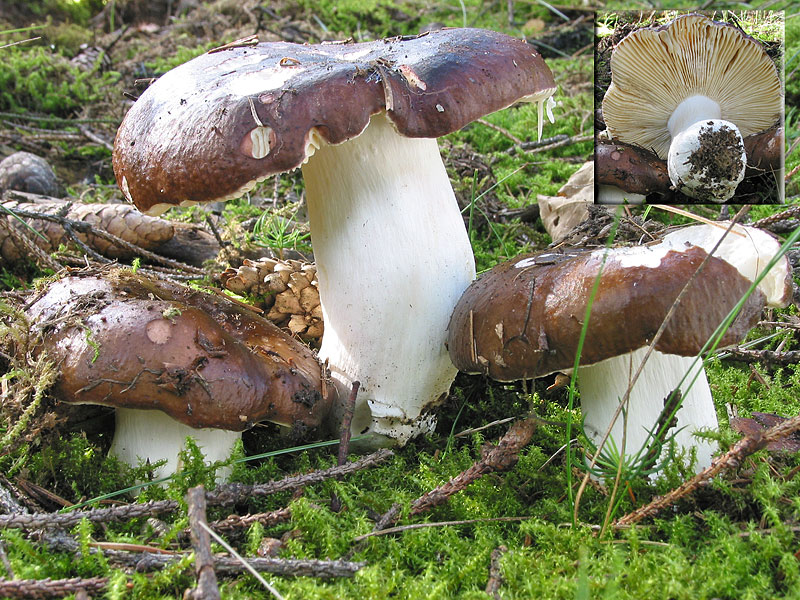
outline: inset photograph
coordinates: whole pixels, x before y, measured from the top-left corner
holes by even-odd
[[[595,60],[596,203],[609,204],[700,204],[713,203],[744,204],[779,204],[784,202],[783,172],[784,160],[784,90],[783,85],[784,19],[783,11],[718,11],[705,13],[649,12],[602,12],[597,14]]]

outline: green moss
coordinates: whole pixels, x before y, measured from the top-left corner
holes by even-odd
[[[50,116],[66,118],[75,116],[82,108],[102,98],[107,88],[119,79],[119,75],[113,72],[98,73],[81,70],[71,65],[67,60],[43,47],[25,48],[11,47],[3,50],[3,69],[0,69],[0,111],[45,113]]]

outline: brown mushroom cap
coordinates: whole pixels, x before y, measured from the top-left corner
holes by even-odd
[[[449,326],[448,349],[454,364],[462,371],[486,374],[494,379],[505,381],[536,377],[573,367],[587,303],[605,251],[598,250],[574,255],[533,255],[512,260],[496,266],[471,285],[456,306]],[[706,250],[689,245],[685,250],[670,249],[655,261],[643,257],[643,248],[618,248],[609,252],[594,301],[581,357],[581,365],[588,365],[641,348],[650,342],[679,293],[707,255]],[[753,283],[727,262],[712,256],[682,300],[655,348],[664,353],[695,357],[716,328]],[[722,344],[735,343],[756,324],[765,301],[764,294],[757,289],[749,298],[722,340]]]
[[[192,428],[213,428],[241,431],[264,419],[287,425],[318,426],[329,410],[331,398],[323,396],[321,367],[310,351],[267,321],[223,298],[165,282],[154,282],[120,269],[106,274],[64,278],[52,284],[45,295],[30,307],[27,315],[45,329],[41,349],[60,365],[60,376],[53,393],[64,402],[159,410]]]
[[[409,137],[437,137],[458,129],[483,115],[503,108],[518,100],[545,100],[556,90],[552,74],[537,51],[525,42],[496,32],[474,29],[445,29],[411,38],[392,38],[375,42],[308,45],[275,42],[212,51],[171,70],[148,88],[130,109],[117,134],[113,159],[117,181],[130,201],[145,212],[156,206],[227,199],[241,194],[259,180],[300,166],[313,151],[316,136],[333,145],[357,136],[367,127],[371,115],[385,111],[399,133]]]
[[[675,108],[689,96],[705,95],[719,104],[721,112],[720,118],[735,124],[744,137],[771,127],[779,119],[783,109],[782,87],[776,68],[760,43],[733,26],[714,21],[700,14],[682,15],[665,26],[639,29],[626,36],[614,50],[611,61],[612,81],[603,100],[603,115],[607,128],[614,139],[652,150],[662,159],[667,157],[671,138],[667,123]]]

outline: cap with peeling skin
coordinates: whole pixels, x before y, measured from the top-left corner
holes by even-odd
[[[449,328],[448,347],[451,358],[459,370],[484,374],[501,381],[534,378],[573,367],[587,304],[605,249],[570,255],[533,255],[502,263],[486,273],[464,293],[453,314]],[[613,249],[608,253],[597,293],[593,300],[590,320],[581,356],[581,365],[589,365],[630,352],[649,344],[679,293],[707,255],[705,250],[696,246],[662,246],[655,251],[645,246]],[[753,283],[726,261],[712,256],[684,297],[655,347],[660,352],[685,356],[696,356],[717,326]],[[721,341],[726,345],[738,341],[756,324],[765,302],[765,295],[757,289],[747,301]]]
[[[336,145],[359,135],[368,125],[370,116],[385,111],[399,134],[410,137],[437,137],[456,130],[483,115],[501,109],[521,99],[539,102],[540,110],[556,89],[552,75],[538,52],[525,42],[496,32],[474,29],[445,29],[410,38],[391,38],[374,42],[307,45],[276,42],[211,51],[168,72],[147,89],[131,108],[118,131],[113,158],[116,179],[128,199],[143,211],[161,211],[170,205],[226,199],[239,195],[267,176],[299,167],[322,141]]]
[[[780,118],[783,106],[782,86],[775,66],[761,44],[734,26],[714,21],[700,14],[682,15],[665,26],[639,29],[626,36],[614,50],[611,61],[612,81],[603,100],[603,114],[606,125],[613,138],[652,150],[662,159],[666,159],[671,139],[667,125],[671,115],[683,101],[692,96],[702,95],[716,102],[720,111],[718,118],[734,123],[744,137],[769,128]]]
[[[155,409],[192,428],[213,428],[240,432],[263,420],[291,426],[317,427],[327,414],[331,400],[323,391],[321,367],[311,351],[266,321],[226,299],[165,282],[150,281],[121,269],[102,276],[69,277],[53,283],[46,294],[28,309],[29,318],[41,324],[54,320],[47,328],[42,347],[60,366],[60,376],[53,392],[63,401],[81,404],[97,404],[120,408]]]

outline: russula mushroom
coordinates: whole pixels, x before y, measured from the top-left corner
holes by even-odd
[[[680,202],[685,203],[689,198],[672,190],[666,162],[647,149],[623,142],[598,139],[595,146],[596,182],[598,188],[614,186],[626,192],[646,196],[654,194],[653,198],[662,203]],[[784,140],[783,127],[776,127],[745,137],[744,142],[748,163],[745,179],[736,189],[736,201],[744,203],[754,202],[759,203],[764,197],[763,187],[759,185],[759,175],[765,174],[773,179],[777,177],[782,168]],[[599,193],[598,202],[604,202]]]
[[[524,42],[495,32],[472,29],[444,29],[410,38],[392,38],[375,42],[302,45],[285,43],[235,44],[199,57],[165,74],[143,93],[126,116],[116,138],[113,163],[117,180],[126,197],[142,210],[158,212],[174,205],[233,198],[268,176],[302,166],[325,330],[319,356],[329,364],[341,398],[347,398],[353,380],[361,383],[353,431],[367,431],[403,442],[434,424],[427,411],[447,392],[456,372],[444,347],[446,324],[458,298],[474,276],[474,261],[469,240],[435,138],[463,127],[474,119],[520,100],[539,103],[539,126],[545,109],[549,115],[555,86],[551,73],[536,49]]]
[[[158,475],[174,472],[178,467],[177,458],[187,436],[194,436],[209,462],[227,459],[242,431],[263,420],[301,429],[318,427],[330,408],[331,398],[325,395],[320,365],[310,350],[264,319],[224,298],[162,281],[151,281],[120,268],[106,273],[66,277],[51,284],[44,295],[32,304],[26,313],[42,332],[41,351],[58,364],[60,375],[52,393],[62,401],[78,404],[98,404],[116,408],[116,428],[111,452],[133,466],[140,460],[168,460]]]
[[[615,47],[611,60],[612,81],[603,100],[603,118],[613,139],[634,144],[654,152],[668,163],[669,176],[673,185],[685,195],[705,201],[724,202],[733,196],[744,175],[747,160],[742,137],[766,130],[782,119],[783,93],[777,70],[761,44],[736,27],[715,21],[698,14],[682,15],[665,26],[638,29],[627,36]]]
[[[454,363],[462,371],[481,373],[502,381],[532,378],[572,369],[587,303],[601,265],[602,273],[592,308],[577,375],[586,432],[596,443],[602,439],[642,357],[675,300],[726,229],[701,224],[677,230],[655,245],[595,250],[572,255],[535,255],[514,259],[494,267],[470,286],[458,303],[449,326],[448,348]],[[696,429],[717,427],[716,413],[701,362],[693,362],[707,340],[777,252],[780,244],[768,234],[754,228],[735,226],[696,276],[676,309],[633,388],[625,414],[616,421],[610,433],[618,450],[622,448],[623,426],[626,421],[624,454],[633,457],[648,442],[648,432],[655,428],[670,392],[680,387],[683,402],[676,415],[675,442],[681,448],[696,448],[698,469],[709,465],[713,447],[709,443],[692,439]],[[739,341],[757,321],[764,306],[785,306],[791,298],[790,271],[785,257],[764,277],[721,340],[724,346]],[[691,389],[686,389],[696,373],[698,377]]]

